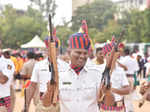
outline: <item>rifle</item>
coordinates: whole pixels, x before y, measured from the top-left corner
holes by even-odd
[[[111,88],[111,84],[110,80],[111,76],[110,78],[113,68],[114,68],[117,57],[118,57],[116,53],[118,50],[118,46],[121,40],[124,33],[124,32],[125,31],[121,32],[119,37],[115,44],[113,50],[112,48],[111,54],[109,58],[108,62],[102,75],[101,84],[104,88],[105,85],[107,91],[108,90]],[[107,97],[104,99],[104,103],[109,106],[112,106],[114,102],[114,98],[113,95],[109,95],[109,97]],[[102,91],[100,91],[100,103],[102,101],[105,96],[104,95]]]
[[[49,13],[49,22],[50,38],[48,40],[48,56],[50,64],[49,67],[49,71],[51,71],[51,75],[50,84],[51,91],[50,98],[51,104],[55,104],[57,103],[58,91],[58,74],[57,61],[56,57],[57,57],[56,53],[55,40],[54,40],[52,32],[53,32],[52,29],[52,25],[51,16]]]

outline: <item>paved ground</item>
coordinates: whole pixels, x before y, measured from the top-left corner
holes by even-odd
[[[21,92],[16,92],[16,101],[15,108],[14,112],[21,112],[22,108],[23,110],[24,103],[24,99],[25,98],[21,97]],[[150,112],[150,102],[145,102],[143,106],[140,108],[138,108],[138,103],[140,102],[136,101],[132,103],[134,103],[135,112]],[[34,112],[35,108],[34,110],[34,106],[32,102],[31,104],[30,108],[30,112]],[[139,88],[139,86],[137,89],[138,92]],[[142,82],[145,80],[140,81]]]
[[[14,112],[21,112],[22,107],[23,109],[24,102],[23,97],[20,96],[20,92],[17,92],[16,95],[16,103]],[[145,104],[141,107],[143,108],[138,108],[138,102],[134,102],[135,112],[150,112],[150,102],[145,102]],[[30,112],[34,112],[34,106],[32,103],[30,110]]]

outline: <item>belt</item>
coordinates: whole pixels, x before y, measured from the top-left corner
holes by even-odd
[[[0,106],[7,106],[5,107],[10,106],[10,99],[11,101],[10,96],[7,97],[1,98],[0,99]]]
[[[123,109],[124,109],[124,102],[122,101],[118,101],[116,102],[115,102],[114,106],[108,106],[105,104],[104,103],[100,104],[100,108],[104,110],[115,111],[119,111]]]
[[[133,77],[135,75],[133,74],[126,74],[127,77]]]

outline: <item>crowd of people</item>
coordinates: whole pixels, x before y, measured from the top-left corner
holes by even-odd
[[[52,72],[51,68],[52,64],[49,55],[50,55],[47,49],[49,47],[47,43],[48,39],[45,40],[47,47],[42,53],[37,53],[29,51],[18,52],[8,49],[3,50],[1,55],[0,62],[0,112],[13,112],[15,103],[15,92],[24,89],[24,95],[25,105],[23,109],[17,111],[29,112],[30,108],[31,100],[34,99],[35,110],[32,110],[32,112],[94,112],[135,112],[133,104],[133,100],[141,100],[140,104],[145,102],[145,100],[150,101],[150,89],[149,85],[150,77],[150,57],[144,57],[139,53],[132,53],[131,49],[127,48],[125,44],[121,43],[117,46],[117,50],[114,49],[115,45],[113,40],[105,45],[109,46],[101,46],[91,49],[91,43],[90,38],[88,34],[86,21],[82,21],[82,28],[83,32],[72,34],[69,38],[69,43],[67,51],[63,54],[59,55],[59,49],[58,38],[54,36],[56,50],[57,60],[57,65],[59,78],[57,102],[56,104],[52,104],[51,99],[52,90],[50,80],[52,77]],[[140,91],[142,92],[144,91],[142,100],[138,97],[136,87],[140,86],[140,82],[139,78],[145,78],[147,85],[141,88],[147,87],[148,88]],[[106,85],[102,79],[106,72],[110,74],[110,88],[108,88],[104,85]],[[19,85],[18,87],[16,83],[16,79],[20,81]],[[111,66],[108,65],[111,63]]]

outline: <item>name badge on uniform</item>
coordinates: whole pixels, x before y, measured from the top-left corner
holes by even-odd
[[[73,83],[69,82],[63,82],[63,85],[71,85]]]
[[[12,68],[12,67],[9,63],[7,66],[7,69],[11,70]]]
[[[39,71],[48,71],[48,69],[42,69]]]

